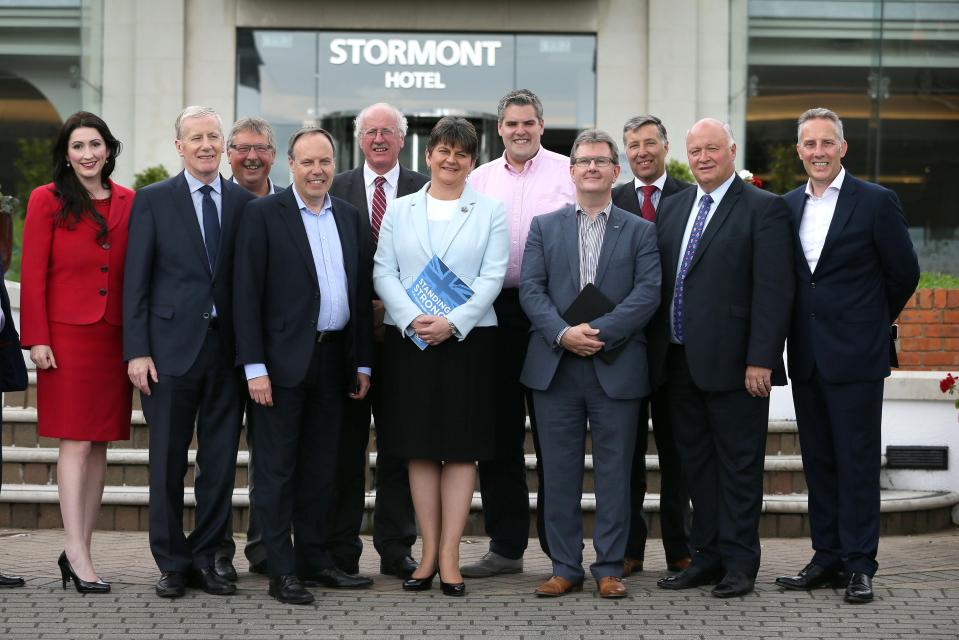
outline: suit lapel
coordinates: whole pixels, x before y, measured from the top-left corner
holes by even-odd
[[[113,230],[120,222],[122,217],[115,212],[121,211],[125,208],[129,209],[129,205],[127,202],[129,196],[127,192],[116,188],[116,184],[111,181],[111,196],[110,209],[107,220],[108,230]]]
[[[220,224],[221,229],[217,256],[224,256],[223,243],[228,241],[227,239],[232,237],[233,229],[235,222],[235,192],[232,185],[225,180],[220,176],[221,194],[221,201]],[[215,274],[219,273],[223,264],[223,260],[218,257],[215,267]]]
[[[402,197],[408,195],[417,191],[418,189],[413,182],[411,172],[401,167],[397,183],[396,197]]]
[[[719,232],[723,224],[740,198],[744,187],[742,180],[737,175],[720,202],[717,209],[712,215],[705,229],[687,273],[695,268],[711,242]]]
[[[361,206],[357,207],[361,213],[369,219],[370,215],[369,210],[365,183],[363,165],[353,170],[350,179],[350,186],[349,190],[351,203],[361,203]]]
[[[332,211],[341,245],[344,268],[347,276],[347,280],[351,300],[355,289],[355,284],[357,280],[358,252],[356,225],[333,202]]]
[[[319,287],[318,277],[305,226],[293,192],[292,184],[281,196],[279,201],[282,206],[281,218],[286,225],[293,242],[316,286]]]
[[[579,265],[578,223],[575,205],[569,205],[566,211],[563,215],[563,241],[565,245],[573,284],[578,292],[581,279]]]
[[[192,243],[208,273],[212,276],[212,272],[210,268],[209,259],[204,242],[191,193],[184,172],[181,172],[175,180],[172,186],[172,200],[174,204],[174,210],[181,218],[180,222],[188,232]]]
[[[425,190],[412,199],[410,206],[410,217],[414,232],[418,239],[426,255],[432,257],[435,253],[432,249],[430,240],[426,206],[426,199]]]
[[[476,201],[475,192],[467,185],[461,195],[459,202],[459,207],[450,221],[440,245],[435,252],[440,259],[444,257],[454,239],[472,214]]]
[[[795,231],[793,235],[794,239],[794,250],[795,260],[804,274],[811,275],[799,234],[800,227],[806,201],[808,196],[805,193],[805,188],[801,188],[783,196],[792,217],[793,227]]]
[[[663,201],[660,201],[660,207],[657,211],[657,225],[663,228],[661,236],[664,240],[666,262],[670,281],[675,282],[676,270],[680,258],[679,254],[685,229],[689,219],[697,190],[689,188],[690,193],[677,195],[674,199],[670,200],[670,204],[674,205],[669,210],[669,215],[663,216],[666,212],[662,209]],[[663,273],[664,282],[667,274]]]
[[[599,286],[602,281],[621,234],[624,223],[624,216],[621,210],[614,205],[611,209],[607,222],[600,254],[597,265],[595,280],[595,285]]]
[[[839,236],[851,217],[856,205],[855,194],[857,190],[854,178],[847,172],[837,200],[836,206],[817,265],[817,269],[826,259],[838,241]]]

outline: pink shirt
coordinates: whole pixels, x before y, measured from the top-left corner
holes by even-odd
[[[575,201],[575,189],[570,176],[570,159],[541,147],[538,153],[525,164],[522,171],[518,172],[507,162],[505,154],[475,169],[469,177],[470,185],[478,192],[500,200],[506,206],[510,237],[509,260],[503,288],[518,287],[523,254],[532,219],[538,215],[551,212]]]

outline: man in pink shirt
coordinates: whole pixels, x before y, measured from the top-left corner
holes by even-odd
[[[518,288],[523,252],[533,217],[554,211],[575,201],[575,188],[570,178],[570,157],[549,151],[540,145],[544,127],[542,103],[530,90],[520,89],[508,93],[499,101],[497,130],[505,146],[504,155],[477,168],[471,173],[470,184],[476,191],[501,200],[507,208],[510,234],[510,256],[503,290],[494,304],[498,325],[496,459],[478,462],[485,528],[491,539],[489,550],[479,561],[461,568],[463,577],[474,578],[522,571],[524,553],[528,543],[529,510],[524,451],[526,406],[533,407],[519,379],[528,346],[530,322],[519,305]],[[549,554],[542,524],[542,470],[537,462],[538,484],[538,528],[540,543],[545,553]],[[539,449],[533,414],[530,419],[538,459]]]

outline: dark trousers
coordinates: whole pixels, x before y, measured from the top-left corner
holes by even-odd
[[[251,405],[256,427],[257,463],[253,470],[257,493],[254,515],[261,530],[267,555],[267,571],[270,576],[290,575],[310,576],[321,570],[335,565],[322,543],[334,482],[344,397],[348,393],[341,339],[315,344],[308,370],[303,380],[295,387],[272,386],[273,406]]]
[[[567,354],[563,355],[548,391],[533,391],[536,411],[541,421],[539,434],[548,500],[544,505],[546,528],[554,574],[576,583],[582,582],[583,519],[581,506],[587,421],[590,429],[596,502],[595,523],[593,537],[596,559],[589,569],[593,577],[622,576],[624,555],[628,533],[630,505],[628,477],[636,438],[640,400],[617,400],[608,397],[599,382],[592,359]]]
[[[755,578],[760,562],[759,523],[763,493],[763,474],[768,417],[769,399],[751,397],[745,389],[710,393],[701,389],[692,380],[683,346],[671,345],[667,357],[668,398],[676,439],[693,508],[691,542],[696,551],[692,565],[702,568],[741,572]]]
[[[648,533],[648,523],[643,508],[647,487],[645,459],[648,447],[648,429],[650,410],[653,418],[653,432],[659,461],[661,481],[660,498],[660,518],[663,545],[667,562],[671,563],[692,555],[689,543],[689,530],[691,515],[688,495],[682,473],[682,466],[673,431],[666,388],[660,386],[649,399],[642,401],[631,474],[631,510],[629,535],[625,555],[638,560],[643,560]]]
[[[826,382],[815,372],[809,381],[791,382],[798,425],[804,472],[808,486],[811,539],[815,551],[813,562],[827,568],[842,566],[847,571],[875,575],[880,528],[881,423],[883,380],[840,384]]]
[[[485,529],[490,539],[490,550],[506,558],[517,559],[522,557],[528,544],[529,530],[529,499],[526,479],[525,444],[526,433],[525,424],[528,409],[537,461],[538,490],[537,495],[537,530],[541,547],[545,554],[550,555],[544,524],[544,486],[535,416],[532,399],[528,391],[519,381],[528,346],[530,323],[519,303],[518,288],[503,289],[493,304],[498,321],[496,355],[496,423],[495,428],[496,450],[494,459],[480,461],[478,465]]]
[[[245,434],[248,453],[247,480],[249,500],[247,538],[244,553],[250,565],[256,565],[266,561],[266,552],[262,543],[262,536],[253,516],[254,506],[254,485],[253,476],[254,454],[254,435],[252,415],[248,407],[246,415],[246,425]],[[222,540],[215,554],[216,559],[226,558],[232,561],[235,555],[236,546],[233,536],[233,513],[231,508],[230,517]]]
[[[380,386],[375,377],[369,393],[364,400],[347,399],[340,439],[340,453],[337,465],[333,504],[329,512],[328,533],[325,543],[337,566],[348,573],[357,573],[363,545],[359,535],[364,514],[367,461],[367,449],[369,441],[371,413],[375,416],[380,410]],[[393,561],[409,556],[417,534],[409,485],[406,460],[378,453],[374,475],[376,494],[373,518],[373,545],[384,560]],[[382,342],[375,344],[373,372],[382,371]]]
[[[149,534],[151,549],[160,571],[183,571],[211,566],[230,517],[239,431],[242,418],[241,376],[233,363],[233,352],[223,347],[216,331],[209,331],[197,359],[183,376],[158,375],[159,382],[151,385],[151,396],[141,395],[141,401],[150,432],[149,461]],[[188,537],[183,534],[183,499],[184,479],[188,464],[187,455],[196,425],[197,451],[195,470],[195,527]]]

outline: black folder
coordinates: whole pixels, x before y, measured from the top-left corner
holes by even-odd
[[[572,327],[583,323],[588,323],[609,312],[615,308],[615,304],[592,283],[588,283],[581,291],[566,311],[562,314],[562,318]],[[614,349],[598,351],[595,355],[607,364],[612,364],[618,357],[625,346],[625,343]]]

